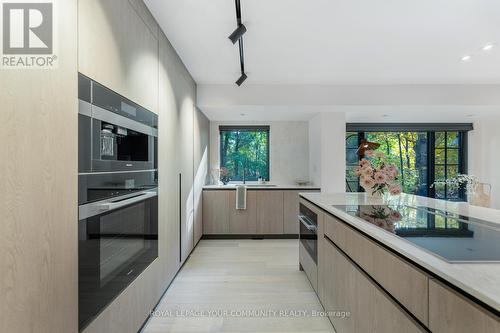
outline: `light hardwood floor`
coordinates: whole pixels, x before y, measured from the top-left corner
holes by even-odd
[[[313,311],[323,311],[319,301],[304,273],[298,270],[298,240],[202,240],[180,272],[161,301],[156,311],[142,331],[146,333],[170,332],[174,333],[215,332],[334,332],[329,320],[323,317],[312,316]],[[270,316],[266,317],[261,315],[239,316],[240,310],[262,310]],[[229,311],[229,315],[210,316],[207,311],[225,311]],[[291,311],[306,311],[308,315],[289,316]],[[202,311],[194,315],[182,316],[186,311]],[[280,311],[284,311],[288,316],[280,316]]]

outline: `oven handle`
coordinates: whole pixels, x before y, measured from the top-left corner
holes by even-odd
[[[123,200],[116,202],[107,202],[100,205],[101,211],[105,212],[114,210],[139,202],[146,200],[155,196],[157,196],[157,193],[153,192],[143,192],[137,196],[131,197],[133,198]]]
[[[79,206],[79,221],[95,216],[124,207],[125,206],[140,202],[157,196],[158,194],[157,189],[140,192],[137,192],[133,194],[129,194],[123,197],[119,198],[109,199]]]
[[[317,232],[317,226],[310,222],[309,223],[309,219],[305,216],[301,214],[299,214],[298,217],[299,221],[310,231]]]

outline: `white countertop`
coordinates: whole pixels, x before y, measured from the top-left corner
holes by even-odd
[[[404,239],[338,209],[331,205],[366,205],[395,204],[413,206],[422,206],[446,211],[493,222],[500,226],[500,211],[481,207],[471,206],[466,203],[459,203],[433,199],[411,195],[403,194],[401,196],[389,197],[382,199],[368,199],[365,193],[338,193],[334,194],[312,193],[305,193],[300,195],[328,212],[370,236],[412,261],[500,312],[500,263],[449,263],[407,241]]]
[[[248,190],[296,190],[320,190],[320,187],[311,185],[304,185],[282,184],[273,184],[271,183],[267,184],[250,183],[246,184]],[[209,190],[229,190],[233,189],[234,190],[237,185],[244,185],[242,184],[231,184],[226,185],[205,185],[202,189]]]

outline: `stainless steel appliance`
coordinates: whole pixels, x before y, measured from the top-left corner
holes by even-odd
[[[300,213],[298,217],[300,222],[300,242],[311,258],[316,265],[317,263],[318,244],[317,231],[318,227],[317,222],[317,214],[316,214],[304,205],[300,203]]]
[[[158,255],[158,203],[156,190],[150,190],[126,195],[121,197],[90,203],[79,207],[78,235],[79,243],[78,250],[79,266],[79,326],[81,330],[89,323],[145,269]]]
[[[80,75],[79,82],[79,172],[108,172],[142,170],[152,170],[157,168],[157,138],[158,134],[157,125],[158,119],[157,115],[137,105],[125,98],[89,79]]]
[[[317,291],[318,280],[317,279],[318,242],[317,232],[318,230],[318,218],[316,213],[303,204],[301,202],[300,207],[300,212],[298,218],[300,225],[300,232],[299,236],[300,240],[299,247],[299,255],[300,269],[305,272],[313,288]]]
[[[156,163],[157,149],[157,116],[80,74],[79,79],[79,193],[78,197],[79,205],[78,237],[79,241],[79,329],[82,330],[110,303],[150,264],[158,257],[158,224],[157,167]]]

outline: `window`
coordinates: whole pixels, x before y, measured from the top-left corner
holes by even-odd
[[[358,165],[359,160],[357,150],[360,144],[360,138],[357,132],[347,132],[346,137],[346,154],[347,158],[346,165],[346,186],[348,192],[359,192],[359,180],[356,176],[353,171],[354,167]]]
[[[466,199],[463,189],[450,188],[443,184],[430,188],[434,182],[453,178],[460,174],[467,174],[466,155],[466,145],[467,131],[473,128],[467,124],[451,126],[448,131],[439,126],[434,129],[432,125],[422,124],[415,125],[409,124],[348,124],[346,135],[346,161],[347,169],[346,190],[354,192],[361,191],[357,178],[351,171],[360,159],[356,152],[361,140],[365,139],[380,144],[378,149],[386,153],[390,162],[396,165],[401,170],[400,182],[405,193],[442,199],[458,201]]]
[[[462,147],[463,135],[458,132],[434,132],[435,139],[434,142],[434,179],[438,181],[454,178],[460,173],[464,173],[462,163],[463,159],[462,154],[463,149]],[[460,190],[461,189],[452,188],[444,184],[437,184],[432,190],[434,193],[433,197],[441,199],[454,200],[459,200],[463,195]]]
[[[246,180],[253,181],[258,180],[259,176],[269,181],[269,126],[220,126],[220,166],[228,169],[230,173],[230,179],[233,181],[242,181],[244,176]]]

